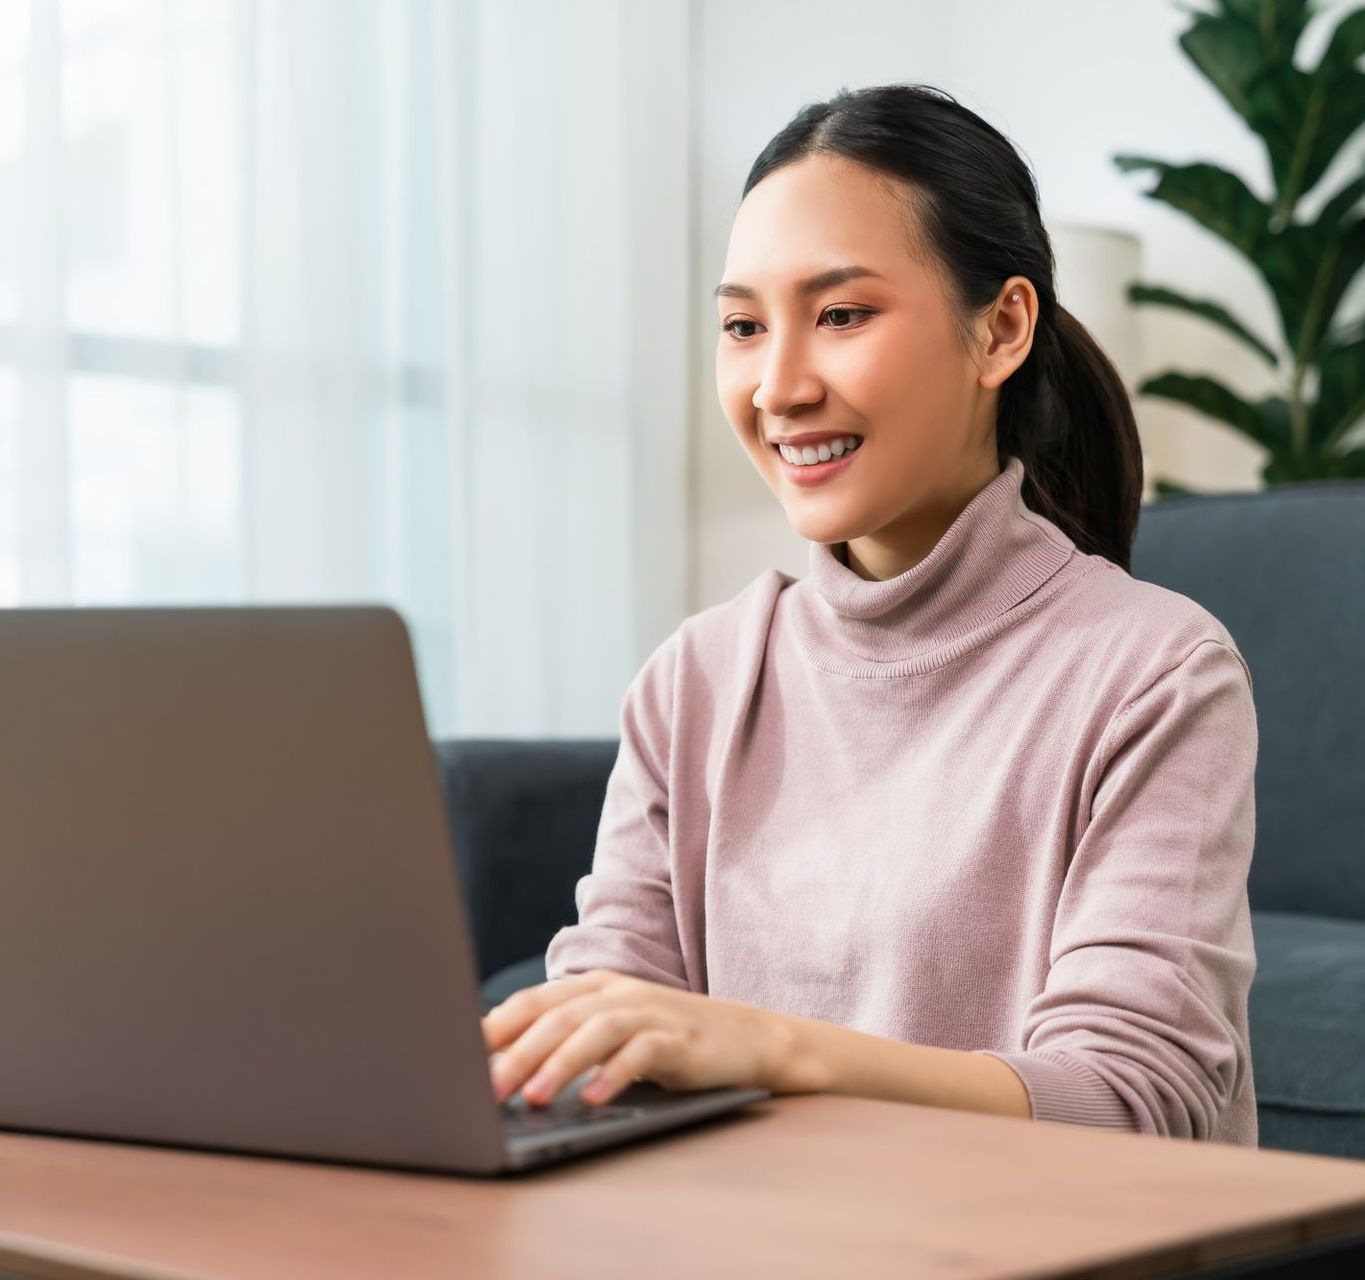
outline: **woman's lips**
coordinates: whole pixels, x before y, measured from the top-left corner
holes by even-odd
[[[866,446],[865,440],[855,448],[836,458],[831,457],[828,461],[807,465],[798,465],[788,462],[777,445],[772,446],[778,457],[783,472],[792,483],[802,487],[808,487],[818,485],[832,479],[845,470],[848,466]]]

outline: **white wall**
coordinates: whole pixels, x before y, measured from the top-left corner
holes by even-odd
[[[1128,152],[1174,162],[1207,160],[1236,171],[1263,197],[1273,189],[1263,145],[1181,52],[1177,40],[1190,19],[1171,3],[1082,0],[956,0],[951,4],[919,0],[767,0],[699,0],[695,7],[693,83],[696,349],[693,407],[691,611],[730,597],[769,564],[804,575],[808,544],[790,529],[780,507],[753,469],[719,407],[714,380],[715,314],[709,291],[722,273],[729,230],[746,173],[762,147],[800,106],[846,88],[893,81],[925,82],[944,89],[1006,133],[1032,167],[1040,185],[1044,220],[1056,242],[1061,300],[1107,344],[1104,318],[1073,305],[1063,247],[1066,226],[1106,228],[1136,236],[1142,280],[1217,299],[1275,346],[1280,340],[1271,299],[1251,267],[1193,220],[1140,193],[1155,183],[1152,173],[1122,173],[1111,158]],[[1151,469],[1182,483],[1209,489],[1258,488],[1263,452],[1240,435],[1178,406],[1141,396],[1134,403]],[[1156,307],[1128,308],[1136,336],[1134,382],[1171,367],[1218,376],[1253,399],[1274,390],[1274,374],[1212,325]],[[1354,2],[1325,4],[1300,45],[1299,64],[1315,64],[1333,26]],[[1329,171],[1300,214],[1308,217],[1365,153],[1358,144]]]

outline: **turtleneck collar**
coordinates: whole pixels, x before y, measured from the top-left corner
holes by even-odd
[[[1080,554],[1072,540],[1057,526],[1027,507],[1020,496],[1025,467],[1019,457],[1009,454],[1004,469],[973,498],[921,562],[883,582],[863,579],[839,559],[840,543],[810,543],[808,574],[789,590],[797,632],[807,657],[822,669],[838,674],[886,678],[935,670],[1011,623],[1015,615],[1005,616]]]

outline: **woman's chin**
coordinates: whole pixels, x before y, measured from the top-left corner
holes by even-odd
[[[859,525],[846,518],[822,518],[809,511],[788,511],[789,522],[797,534],[807,541],[834,544],[850,540],[860,536]]]

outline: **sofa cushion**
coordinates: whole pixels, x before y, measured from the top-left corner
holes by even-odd
[[[1256,844],[1248,881],[1251,909],[1365,920],[1365,878],[1360,872],[1365,813],[1360,726],[1365,719],[1365,682],[1358,677],[1365,618],[1365,482],[1326,480],[1273,486],[1266,490],[1174,496],[1143,505],[1132,553],[1132,575],[1186,595],[1205,607],[1228,628],[1249,666],[1261,737],[1256,772]]]
[[[1281,1108],[1365,1117],[1365,941],[1365,923],[1290,913],[1252,912],[1252,924],[1258,964],[1250,992],[1248,1017],[1258,1104]]]
[[[1365,1114],[1314,1111],[1300,1107],[1287,1107],[1258,1103],[1258,1146],[1262,1148],[1361,1160],[1365,1158]]]
[[[536,955],[529,958],[502,968],[481,984],[482,1012],[486,1013],[492,1006],[506,999],[518,989],[546,982],[546,969],[543,955]]]
[[[436,740],[434,748],[446,804],[459,881],[465,899],[479,975],[482,980],[544,948],[558,929],[576,919],[575,885],[590,869],[608,778],[619,750],[619,739],[459,739]]]

